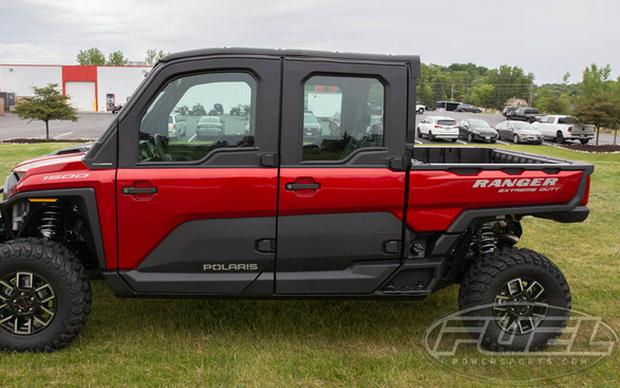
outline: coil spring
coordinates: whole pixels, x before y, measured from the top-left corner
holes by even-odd
[[[477,239],[478,251],[480,255],[484,256],[488,255],[492,255],[496,249],[496,240],[491,223],[485,223],[480,226],[478,230]]]
[[[62,230],[62,209],[58,206],[51,205],[46,208],[42,213],[39,227],[39,231],[42,236],[47,239],[52,240],[56,239]]]

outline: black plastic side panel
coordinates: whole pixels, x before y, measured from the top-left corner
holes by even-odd
[[[312,295],[329,294],[370,294],[394,272],[400,265],[400,260],[391,260],[384,262],[366,262],[356,263],[348,268],[338,271],[277,272],[276,278],[277,286],[277,293],[282,294],[308,294]]]
[[[123,279],[137,292],[143,294],[170,295],[211,296],[222,295],[239,295],[256,277],[257,273],[181,273],[159,272],[141,272],[136,270],[133,270],[122,273]]]
[[[213,219],[196,220],[184,223],[175,228],[147,257],[136,270],[132,270],[121,274],[127,283],[138,293],[184,295],[214,295],[239,294],[251,284],[259,275],[273,264],[274,253],[263,250],[261,242],[275,239],[275,225],[273,216],[253,218]],[[273,292],[273,279],[269,287],[269,293]]]
[[[225,272],[227,269],[218,269],[204,270],[203,265],[255,264],[257,268],[251,271],[255,277],[274,261],[274,253],[258,252],[257,242],[263,239],[275,239],[275,223],[273,217],[252,218],[205,219],[192,221],[181,224],[170,233],[144,260],[137,269],[140,272],[185,272],[189,273],[216,272]]]
[[[396,242],[400,243],[402,238],[402,222],[390,213],[375,212],[366,213],[321,214],[279,217],[276,272],[276,293],[292,294],[317,293],[372,293],[400,262],[400,250],[394,251],[388,248]]]
[[[351,266],[354,262],[362,260],[375,260],[400,258],[400,253],[385,253],[385,244],[390,241],[401,241],[401,221],[390,213],[375,212],[367,213],[319,214],[295,216],[280,216],[278,221],[277,268],[278,273],[294,271],[335,271],[344,270]]]

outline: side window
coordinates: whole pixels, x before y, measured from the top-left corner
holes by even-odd
[[[307,80],[304,86],[304,109],[302,130],[303,134],[303,160],[342,160],[359,148],[380,147],[384,145],[384,88],[382,83],[374,78],[321,76],[314,76]]]
[[[219,148],[242,147],[253,147],[255,134],[255,111],[256,81],[248,73],[210,73],[182,77],[168,83],[148,108],[141,120],[139,131],[139,162],[188,162],[202,160],[212,151]]]

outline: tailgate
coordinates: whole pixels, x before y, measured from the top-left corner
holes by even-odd
[[[574,135],[594,135],[595,133],[595,126],[591,124],[575,124],[573,125],[572,126],[572,132],[570,132]]]

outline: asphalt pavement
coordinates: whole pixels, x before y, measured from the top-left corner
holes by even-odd
[[[78,122],[64,121],[50,121],[50,137],[59,140],[68,140],[82,138],[97,138],[108,128],[116,116],[110,113],[80,113]],[[40,121],[21,120],[16,115],[8,113],[0,117],[0,140],[19,138],[43,138],[45,134],[45,124]],[[500,114],[476,113],[442,112],[429,112],[416,116],[418,121],[429,115],[439,115],[451,117],[458,121],[468,118],[479,118],[485,120],[493,127],[505,119]],[[226,120],[225,129],[230,128],[234,132],[241,130],[243,124],[238,117],[225,115],[222,119]],[[613,135],[601,133],[599,144],[613,144]],[[194,133],[194,118],[190,116],[188,123],[188,138]],[[423,144],[429,143],[428,139],[417,139],[416,143]],[[467,144],[466,140],[458,140],[459,144]],[[544,141],[548,145],[554,145],[554,142]],[[436,143],[445,142],[436,139]],[[503,141],[497,141],[501,143],[508,143]]]

